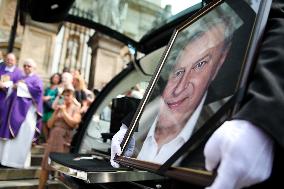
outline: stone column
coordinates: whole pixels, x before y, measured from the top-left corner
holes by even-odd
[[[17,1],[18,0],[1,0],[0,3],[0,50],[4,53],[2,54],[6,55],[7,48],[10,35],[11,27],[12,26],[14,21],[14,17]],[[23,27],[18,23],[16,35],[13,52],[16,56],[18,59],[21,48],[22,37],[23,31]]]
[[[37,63],[37,68],[36,72],[40,75],[44,82],[47,83],[49,78],[51,74],[55,43],[56,36],[58,29],[58,24],[44,24],[30,20],[28,20],[25,27],[19,59],[20,65],[21,66],[23,60],[27,58],[33,58]]]
[[[120,42],[118,41],[101,34],[97,33],[95,33],[90,39],[88,43],[92,50],[92,54],[90,70],[89,83],[88,89],[92,89],[94,88],[101,89],[118,73],[122,70],[124,65],[120,53],[124,45]]]

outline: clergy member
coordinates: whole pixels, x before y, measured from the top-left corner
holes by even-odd
[[[7,114],[8,108],[12,98],[15,96],[11,95],[13,84],[18,82],[22,77],[22,72],[16,65],[16,58],[14,54],[10,53],[6,55],[5,63],[0,64],[0,128],[2,127],[6,127],[5,122],[4,124],[6,117],[7,119]]]
[[[13,87],[13,91],[11,95],[15,95],[16,96],[12,101],[8,112],[8,116],[6,120],[7,125],[3,125],[0,129],[0,136],[2,140],[0,140],[0,160],[1,164],[5,166],[17,168],[21,168],[26,167],[30,165],[30,153],[32,141],[36,139],[40,132],[41,128],[42,107],[43,85],[41,80],[34,72],[36,67],[36,63],[31,59],[24,60],[24,75]]]

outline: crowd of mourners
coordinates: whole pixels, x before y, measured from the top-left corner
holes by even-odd
[[[32,59],[25,59],[22,64],[22,68],[18,67],[16,56],[12,53],[8,53],[3,60],[1,51],[0,54],[0,161],[1,167],[24,168],[30,166],[31,150],[31,146],[35,144],[41,143],[45,148],[44,156],[42,161],[39,188],[44,188],[49,175],[51,168],[48,164],[48,156],[50,152],[68,152],[74,131],[78,127],[82,117],[94,99],[95,97],[93,92],[87,89],[86,84],[82,76],[78,70],[71,71],[67,68],[64,68],[62,73],[54,73],[50,78],[49,83],[45,88],[42,80],[36,73],[37,63]]]

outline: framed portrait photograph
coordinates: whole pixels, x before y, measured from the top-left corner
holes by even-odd
[[[144,96],[134,117],[122,144],[123,154],[116,157],[116,161],[120,164],[149,171],[193,183],[206,186],[213,181],[215,173],[206,171],[203,153],[204,145],[210,136],[224,121],[229,119],[237,109],[241,98],[245,90],[247,78],[253,68],[254,59],[268,17],[271,1],[251,0],[215,0],[200,11],[175,30]],[[134,151],[128,152],[130,146],[134,147]]]

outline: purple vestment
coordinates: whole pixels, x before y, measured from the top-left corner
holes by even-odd
[[[16,95],[12,93],[9,97],[6,98],[6,97],[8,90],[7,88],[3,88],[5,89],[0,89],[0,130],[2,127],[6,127],[6,125],[4,125],[5,120],[7,117],[10,106],[10,104],[15,96]],[[10,80],[14,82],[12,83],[17,83],[23,76],[23,75],[22,71],[18,68],[16,67],[13,72],[5,71],[6,66],[5,65],[3,62],[1,65],[0,63],[0,77],[4,75],[6,75],[10,76]]]
[[[41,121],[43,106],[42,98],[43,94],[43,85],[41,80],[38,76],[34,74],[34,75],[28,77],[24,77],[22,78],[27,86],[30,94],[31,94],[32,98],[29,98],[19,97],[16,95],[17,91],[15,89],[12,93],[13,97],[11,98],[10,99],[9,105],[10,105],[6,120],[2,125],[0,129],[0,138],[8,139],[15,138],[17,135],[23,122],[26,118],[27,113],[32,104],[36,107],[37,118],[37,122],[35,135],[34,139],[35,139],[39,136],[41,129]]]

